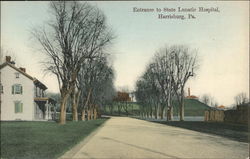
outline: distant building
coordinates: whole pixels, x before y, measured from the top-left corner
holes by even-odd
[[[221,106],[217,106],[216,108],[221,109],[225,109],[227,108],[223,105],[219,105]]]
[[[198,101],[198,97],[193,95],[191,95],[190,90],[190,88],[188,88],[188,96],[185,97],[188,99],[197,99]]]
[[[42,82],[26,73],[26,69],[21,67],[19,68],[16,67],[14,62],[12,61],[10,56],[6,56],[6,61],[2,64],[0,66],[1,79],[0,84],[0,91],[1,99],[0,97],[1,109],[1,115],[0,119],[3,120],[47,120],[52,119],[53,112],[52,114],[51,108],[55,105],[55,101],[53,99],[46,97],[45,91],[47,88]]]
[[[124,92],[119,92],[118,90],[117,95],[114,99],[114,101],[123,102],[131,102],[132,100],[129,94],[130,93]]]

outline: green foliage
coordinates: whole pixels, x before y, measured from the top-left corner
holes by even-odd
[[[129,102],[128,105],[128,111],[129,115],[139,115],[139,105],[137,103],[133,102]],[[114,102],[112,103],[113,105],[113,113],[111,114],[111,111],[110,111],[108,106],[104,107],[106,108],[105,111],[102,109],[103,113],[107,115],[115,115],[119,115],[118,108],[118,103]],[[123,116],[126,116],[127,115],[124,109],[122,107],[121,111],[121,115]]]
[[[78,143],[87,136],[94,130],[99,126],[103,124],[107,119],[98,119],[85,122],[68,122],[64,125],[60,125],[54,122],[1,122],[1,158],[23,158],[27,159],[32,158],[56,158],[58,157]]]
[[[57,111],[60,111],[60,103],[61,97],[60,93],[47,92],[46,96],[50,98],[51,98],[56,101],[56,107]]]
[[[204,111],[209,109],[211,108],[207,105],[195,99],[185,99],[184,102],[185,116],[204,116]],[[139,115],[140,109],[140,104],[135,102],[133,103],[128,105],[128,109],[129,115]],[[177,101],[174,101],[173,104],[174,104],[174,108],[173,110],[174,116],[178,116],[179,114],[179,106],[177,103]],[[118,112],[118,105],[117,103],[113,103],[113,113],[112,115],[119,115]],[[109,109],[107,105],[104,114],[111,115],[110,109],[109,111]],[[123,108],[122,110],[121,108],[121,115],[126,115],[126,113]]]

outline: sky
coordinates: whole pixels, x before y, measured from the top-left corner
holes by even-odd
[[[192,95],[201,96],[204,94],[209,94],[217,101],[219,105],[231,106],[234,102],[234,96],[242,92],[249,94],[249,2],[245,1],[213,1],[209,2],[201,1],[172,1],[168,2],[164,1],[119,1],[115,2],[113,1],[91,2],[91,4],[101,9],[107,17],[107,23],[112,29],[116,37],[109,51],[113,59],[113,65],[115,72],[115,86],[118,88],[127,86],[130,90],[134,89],[136,80],[142,75],[157,50],[167,45],[183,44],[193,49],[198,49],[199,63],[200,66],[196,77],[190,79],[186,86],[186,91],[189,86]],[[25,67],[27,72],[41,81],[48,86],[48,91],[53,92],[58,92],[58,86],[56,77],[50,74],[45,74],[42,69],[41,62],[44,56],[38,51],[30,33],[31,28],[44,25],[50,16],[48,9],[49,2],[24,2],[1,2],[1,46],[11,54],[16,61],[18,67]],[[158,19],[158,14],[166,14],[187,15],[187,12],[163,12],[164,8],[173,8],[177,9],[178,7],[185,8],[196,8],[200,7],[209,8],[219,8],[219,12],[195,12],[189,13],[197,17],[194,19],[188,19],[184,20],[176,19]],[[151,8],[153,9],[160,8],[162,12],[133,12],[134,7],[139,8]]]

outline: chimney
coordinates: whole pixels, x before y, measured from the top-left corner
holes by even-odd
[[[10,64],[11,60],[11,56],[6,56],[6,62],[9,62]]]
[[[190,88],[188,88],[188,95],[190,98],[191,93],[190,95]]]
[[[26,69],[22,67],[19,68],[19,69],[24,72],[26,72]]]

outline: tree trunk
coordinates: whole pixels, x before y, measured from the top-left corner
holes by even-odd
[[[83,111],[84,111],[84,120],[85,118],[85,114],[86,112],[85,111],[87,111],[87,120],[90,120],[89,116],[90,112],[89,113],[90,108],[88,107],[91,93],[92,93],[92,89],[89,89],[86,101],[82,110]]]
[[[81,94],[81,90],[78,90],[76,96],[76,103],[75,101],[76,107],[75,106],[76,110],[76,115],[75,113],[76,117],[76,121],[78,121],[78,113],[79,99]]]
[[[104,103],[103,108],[105,115],[107,111],[106,110],[106,104],[105,105]]]
[[[75,98],[76,95],[72,95],[74,96],[72,100],[73,100],[72,103],[72,120],[74,121],[78,121],[78,117],[77,106],[75,105],[77,105],[75,100],[76,96]]]
[[[153,116],[153,110],[151,106],[150,113],[150,117],[152,120]]]
[[[93,116],[94,112],[94,108],[92,107],[90,110],[90,120],[93,120],[95,118]]]
[[[157,110],[157,106],[155,106],[155,118],[156,120],[158,115]]]
[[[87,113],[88,119],[89,120],[91,120],[91,110],[89,108],[87,112],[89,113]]]
[[[160,119],[163,119],[163,111],[161,111],[160,114]]]
[[[170,106],[170,119],[172,122],[173,118],[173,106]]]
[[[119,117],[121,114],[121,106],[119,102],[118,104],[118,111]]]
[[[94,109],[96,108],[92,108],[91,111],[91,120],[95,119],[94,118]]]
[[[171,108],[167,107],[166,118],[167,116],[167,121],[171,120],[170,119],[170,109]]]
[[[184,121],[184,100],[181,101],[180,110],[180,121]]]
[[[109,107],[111,115],[113,115],[113,103],[111,103]]]
[[[171,121],[173,117],[173,113],[172,115],[173,111],[173,107],[171,105],[169,108],[168,106],[167,115],[167,121]]]
[[[126,115],[128,116],[129,115],[128,108],[128,103],[126,101],[125,105],[126,103]]]
[[[78,109],[77,111],[79,101],[80,91],[81,90],[77,90],[77,91],[76,93],[74,88],[71,94],[72,102],[72,120],[74,121],[78,121]]]
[[[163,118],[164,107],[162,105],[161,107],[160,110],[161,108],[160,113],[160,119],[164,119]]]
[[[93,105],[91,109],[90,119],[93,120],[94,118],[94,110]]]
[[[61,102],[60,110],[61,108],[60,113],[60,119],[59,124],[65,124],[66,122],[66,109],[67,95],[64,91],[61,96],[61,100],[60,104]]]
[[[136,115],[134,113],[133,106],[133,102],[132,105],[132,113],[131,111],[132,116]]]
[[[82,113],[82,118],[81,116],[82,121],[85,121],[85,110],[83,108]]]
[[[95,107],[94,112],[94,118],[96,121],[97,117],[97,111]]]

